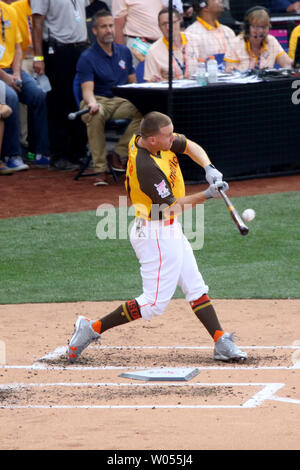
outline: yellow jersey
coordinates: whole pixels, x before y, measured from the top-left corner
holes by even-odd
[[[29,48],[27,47],[32,46],[32,11],[30,6],[28,0],[18,0],[11,4],[11,5],[15,10],[17,14],[18,20],[18,24],[22,40],[21,46],[24,53]]]
[[[0,68],[10,68],[13,64],[15,53],[15,45],[22,42],[22,40],[18,25],[17,15],[13,7],[0,0],[0,23],[1,27],[0,40]]]
[[[164,218],[163,209],[174,204],[178,198],[185,196],[185,184],[176,153],[182,154],[186,151],[187,141],[185,135],[174,134],[174,140],[170,151],[161,151],[156,155],[152,154],[147,150],[138,146],[140,135],[134,135],[129,143],[128,150],[129,148],[125,185],[129,197],[135,209],[136,216],[147,220],[159,220]]]

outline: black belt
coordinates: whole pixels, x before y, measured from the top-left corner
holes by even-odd
[[[46,45],[56,47],[71,47],[69,46],[76,47],[89,47],[90,45],[87,41],[70,43],[63,43],[56,40],[51,39],[47,41],[45,41]]]

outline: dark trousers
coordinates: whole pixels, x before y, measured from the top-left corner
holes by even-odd
[[[87,139],[86,127],[79,118],[73,121],[68,120],[68,114],[78,109],[73,94],[73,81],[76,71],[76,64],[81,54],[89,44],[66,44],[52,45],[54,53],[49,53],[49,44],[45,41],[43,45],[45,62],[45,72],[51,82],[52,90],[47,95],[47,99],[49,130],[51,155],[53,161],[61,158],[65,158],[72,162],[76,162],[85,155]]]
[[[12,108],[13,112],[5,121],[5,129],[2,150],[2,156],[21,156],[22,152],[20,142],[19,109],[19,102],[28,106],[28,116],[30,143],[30,150],[36,153],[40,153],[49,156],[49,150],[48,127],[47,118],[46,95],[37,85],[35,80],[29,75],[21,70],[22,87],[20,92],[18,93],[11,87],[5,84],[6,92],[6,103]],[[12,74],[13,69],[4,69],[7,73]]]

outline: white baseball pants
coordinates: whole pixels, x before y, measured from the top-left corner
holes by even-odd
[[[137,257],[140,263],[140,269],[143,286],[143,293],[136,299],[140,307],[141,315],[144,319],[149,321],[154,316],[161,315],[164,311],[175,292],[177,285],[181,287],[187,301],[190,302],[198,299],[203,295],[208,293],[208,286],[205,284],[197,265],[191,245],[183,233],[181,225],[176,218],[172,224],[165,225],[169,223],[165,221],[147,221],[137,218],[131,230],[130,236],[130,240]]]

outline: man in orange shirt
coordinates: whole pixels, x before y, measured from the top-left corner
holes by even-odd
[[[133,56],[135,66],[144,58],[142,54],[138,52],[136,38],[142,41],[144,44],[146,53],[147,47],[161,37],[161,32],[158,26],[157,21],[158,13],[163,7],[162,0],[156,0],[149,1],[141,0],[137,0],[134,2],[127,0],[112,0],[112,14],[114,18],[115,28],[115,43],[126,45],[131,49]]]
[[[177,79],[187,78],[191,78],[196,71],[197,62],[199,58],[203,58],[204,51],[203,44],[199,36],[187,33],[182,31],[180,26],[182,17],[176,9],[173,9],[173,77]],[[158,39],[149,49],[146,55],[145,62],[144,81],[154,81],[167,80],[169,76],[169,13],[168,8],[164,8],[159,12],[158,19],[158,23],[164,37]]]
[[[196,17],[196,21],[185,30],[188,32],[200,36],[203,42],[203,46],[205,49],[205,59],[213,55],[215,56],[219,63],[222,63],[224,55],[229,49],[231,41],[235,38],[235,34],[233,30],[227,26],[219,23],[218,19],[224,11],[225,8],[222,0],[198,0],[194,2],[194,10]]]

